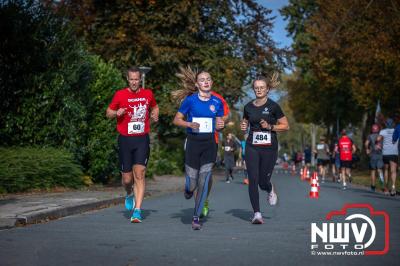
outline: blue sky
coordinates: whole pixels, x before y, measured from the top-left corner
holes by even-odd
[[[274,25],[274,29],[272,35],[273,39],[278,45],[278,47],[281,47],[290,46],[292,42],[292,38],[285,36],[288,34],[287,33],[285,29],[287,22],[283,20],[283,19],[279,12],[279,9],[287,5],[289,1],[290,0],[257,0],[256,2],[265,7],[272,10],[272,15],[276,17]]]

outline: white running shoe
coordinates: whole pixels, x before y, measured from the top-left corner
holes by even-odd
[[[379,179],[382,185],[383,183],[384,185],[384,177],[382,173],[379,173]]]
[[[272,184],[272,189],[270,193],[268,193],[268,201],[271,206],[273,206],[277,204],[278,198],[276,193],[275,192],[274,187]]]
[[[262,216],[260,212],[255,212],[251,222],[253,224],[263,224],[264,222]]]

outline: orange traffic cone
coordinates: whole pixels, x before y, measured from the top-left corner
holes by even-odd
[[[317,186],[319,192],[319,186],[320,188],[318,174],[317,172],[313,172],[312,177],[310,180],[310,184],[312,184],[312,183],[315,178]]]
[[[310,173],[309,169],[307,169],[306,174],[306,179],[309,180],[310,178]]]
[[[318,192],[320,188],[319,181],[318,173],[316,171],[315,175],[315,179],[316,177]]]
[[[300,170],[300,178],[303,182],[304,175],[304,172],[302,167]]]
[[[316,177],[316,172],[313,176],[311,183],[311,187],[309,197],[312,198],[318,199],[319,197],[318,183]]]

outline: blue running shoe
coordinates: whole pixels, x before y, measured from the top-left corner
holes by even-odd
[[[131,218],[131,222],[134,223],[141,223],[142,221],[141,211],[142,210],[135,208]]]
[[[125,198],[125,208],[129,211],[133,210],[134,208],[135,203],[133,194],[131,195],[127,195]]]

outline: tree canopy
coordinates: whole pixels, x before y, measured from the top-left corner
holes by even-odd
[[[387,116],[393,116],[396,111],[400,111],[400,89],[399,85],[400,57],[400,52],[398,40],[400,32],[399,1],[381,0],[383,1],[363,0],[348,1],[332,0],[291,0],[288,5],[280,11],[289,21],[287,29],[294,40],[293,48],[296,58],[296,78],[289,83],[290,104],[298,118],[302,121],[307,122],[322,123],[328,126],[335,124],[336,119],[340,118],[343,126],[349,123],[360,124],[362,113],[366,114],[371,124],[377,102],[379,99]]]

